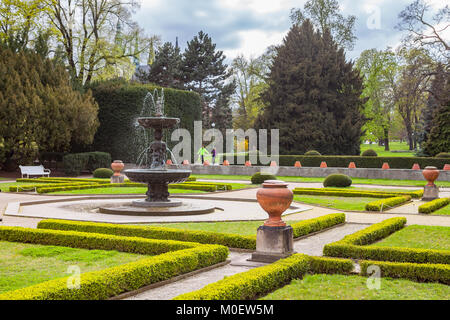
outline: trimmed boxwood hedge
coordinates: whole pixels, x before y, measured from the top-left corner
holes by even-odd
[[[351,186],[352,182],[352,180],[349,176],[342,174],[332,174],[328,176],[324,179],[323,186],[326,187],[347,187]]]
[[[80,288],[75,290],[69,289],[67,285],[68,277],[52,280],[28,287],[0,294],[0,300],[104,300],[118,295],[125,292],[136,290],[145,286],[162,281],[167,280],[173,277],[190,272],[225,261],[228,255],[228,248],[216,245],[201,245],[194,248],[181,250],[167,253],[126,264],[98,271],[83,273],[80,277]]]
[[[341,240],[324,246],[323,252],[325,256],[348,258],[386,261],[401,262],[425,263],[450,264],[450,251],[443,250],[420,249],[396,247],[388,247],[366,246],[384,238],[397,231],[403,228],[406,223],[406,218],[391,218],[345,237]]]
[[[424,204],[420,206],[419,205],[418,211],[419,213],[428,214],[438,210],[450,204],[450,198],[443,198],[441,199],[437,199]]]
[[[313,257],[301,254],[296,254],[271,264],[227,277],[217,282],[210,284],[199,290],[181,295],[174,298],[174,300],[245,300],[254,299],[265,295],[281,287],[294,279],[302,278],[307,273],[342,273],[347,274],[353,270],[353,264],[351,260],[336,259]]]
[[[263,181],[270,180],[275,180],[277,179],[275,175],[262,173],[260,172],[256,172],[258,173],[253,174],[251,178],[252,185],[253,184],[261,184],[265,182]]]
[[[395,206],[402,204],[411,200],[411,196],[398,196],[400,197],[396,197],[388,198],[372,202],[366,204],[366,207],[365,207],[367,211],[375,211],[379,212],[387,210]]]
[[[441,170],[448,161],[448,159],[444,158],[411,157],[374,157],[352,156],[313,156],[291,155],[279,155],[279,166],[293,166],[296,161],[300,161],[303,167],[320,167],[321,162],[325,161],[328,167],[334,167],[347,168],[350,162],[354,162],[357,168],[376,168],[381,169],[384,162],[388,162],[391,169],[411,169],[414,164],[418,163],[422,169],[428,166],[434,166]]]
[[[361,275],[370,276],[366,270],[371,266],[378,266],[381,270],[382,277],[401,278],[406,278],[414,281],[425,282],[439,282],[450,285],[450,266],[447,264],[428,264],[406,263],[392,262],[370,261],[359,261],[361,269]]]
[[[42,229],[63,230],[67,230],[105,234],[111,234],[123,236],[129,236],[156,239],[161,239],[185,241],[207,244],[218,244],[227,246],[232,248],[249,249],[256,249],[256,236],[246,236],[235,234],[219,233],[215,232],[190,230],[149,226],[136,226],[101,223],[46,219],[39,222],[37,228]],[[293,229],[294,238],[300,237],[315,232],[340,224],[345,222],[345,213],[338,213],[336,214],[331,214],[316,218],[302,221],[291,225]]]
[[[320,188],[296,188],[292,190],[294,194],[303,195],[301,194],[310,195],[332,196],[349,197],[363,197],[384,198],[388,198],[397,196],[402,195],[407,195],[413,198],[419,198],[423,196],[423,190],[412,191],[408,192],[387,192],[383,191],[363,190],[343,189],[335,188],[326,188],[328,189]]]
[[[111,169],[107,168],[99,168],[95,170],[94,169],[93,176],[95,178],[108,178],[108,179],[112,177],[114,173]]]

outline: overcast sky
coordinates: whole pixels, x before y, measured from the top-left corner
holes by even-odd
[[[177,36],[180,46],[184,49],[188,41],[201,30],[209,34],[219,50],[224,51],[228,62],[233,58],[241,53],[248,57],[255,57],[263,53],[268,46],[280,44],[291,26],[289,16],[291,8],[302,8],[306,0],[141,0],[141,8],[136,12],[135,17],[141,27],[150,35],[156,34],[161,36],[164,42],[169,41],[174,43]],[[356,29],[357,40],[354,50],[347,53],[347,58],[356,59],[363,50],[373,48],[384,49],[388,46],[396,47],[402,38],[401,33],[394,28],[398,21],[398,15],[412,0],[340,0],[341,12],[344,16],[353,15],[357,16]],[[441,6],[444,1],[436,0],[428,0],[432,5]]]

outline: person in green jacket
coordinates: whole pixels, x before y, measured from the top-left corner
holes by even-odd
[[[202,147],[199,149],[198,154],[199,154],[201,158],[201,162],[203,165],[204,161],[204,157],[206,154],[210,154],[209,153],[205,147],[204,146],[203,144]]]

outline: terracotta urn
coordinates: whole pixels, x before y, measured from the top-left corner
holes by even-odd
[[[390,169],[390,167],[388,163],[387,162],[383,164],[382,169],[385,170]]]
[[[427,186],[435,186],[434,181],[438,178],[440,173],[438,169],[436,167],[428,166],[422,172],[424,177],[428,182]]]
[[[169,159],[166,161],[166,165],[172,165],[173,163],[171,159]]]
[[[245,166],[247,167],[251,167],[252,165],[250,161],[246,161]]]
[[[223,166],[229,166],[230,164],[228,160],[224,160],[223,162]]]
[[[289,208],[293,200],[293,192],[287,188],[288,184],[282,181],[276,180],[268,180],[263,183],[262,187],[257,192],[257,198],[258,202],[263,209],[268,213],[269,219],[265,221],[264,225],[271,227],[283,227],[287,224],[281,219],[281,215]]]
[[[417,163],[415,163],[412,168],[412,170],[420,170],[420,165]]]
[[[450,164],[445,164],[444,168],[442,169],[445,171],[450,171]]]
[[[300,161],[296,161],[294,165],[294,167],[299,168],[303,167],[301,166],[301,162]]]
[[[356,168],[356,164],[354,162],[350,162],[349,166],[347,167],[351,169],[352,169]]]
[[[182,165],[189,165],[189,163],[190,165],[189,160],[183,160]]]
[[[321,162],[320,168],[327,168],[327,163],[325,162]]]
[[[273,167],[277,167],[277,165],[276,161],[271,161],[270,166]]]
[[[111,167],[114,172],[113,176],[120,176],[121,174],[120,172],[122,171],[124,167],[124,163],[120,160],[115,160],[111,165]]]

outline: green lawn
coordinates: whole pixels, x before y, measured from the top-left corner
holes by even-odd
[[[395,247],[416,248],[427,249],[450,250],[450,227],[430,226],[426,226],[412,225],[398,231],[379,242],[373,244],[370,246]]]
[[[426,180],[401,180],[379,179],[352,178],[353,184],[381,185],[388,186],[413,186],[422,187],[426,185]],[[210,180],[237,180],[250,181],[251,176],[241,175],[198,175],[194,175],[197,179]],[[296,177],[279,176],[278,179],[288,182],[308,183],[312,182],[317,183],[323,183],[325,178]],[[436,185],[443,187],[450,187],[450,182],[446,181],[436,181]]]
[[[409,280],[399,279],[381,278],[381,285],[380,290],[370,290],[367,286],[367,278],[359,276],[333,275],[327,275],[320,274],[316,275],[307,275],[301,280],[294,280],[288,285],[266,296],[261,300],[448,300],[450,296],[450,286],[444,284],[432,283],[417,283]]]
[[[450,204],[446,206],[430,214],[435,215],[450,215]]]
[[[79,267],[82,273],[92,271],[99,270],[139,260],[148,256],[126,253],[115,251],[91,250],[52,246],[48,246],[9,242],[0,242],[0,293],[29,286],[53,279],[69,276],[67,272],[69,266],[75,265]]]
[[[384,150],[384,146],[379,146],[375,143],[371,145],[365,144],[361,144],[360,149],[361,147],[361,153],[365,151],[365,150],[372,149],[376,152],[377,152],[378,156],[387,157],[411,157],[415,156],[415,151],[410,151],[409,149],[409,145],[405,142],[406,143],[394,142],[390,142],[389,147],[390,145],[390,151],[386,151]],[[393,151],[407,151],[405,152],[391,152]]]
[[[258,227],[262,225],[264,221],[262,220],[260,221],[253,221],[231,222],[192,223],[181,223],[159,224],[152,224],[149,226],[158,226],[171,228],[191,230],[200,231],[207,231],[225,233],[244,235],[256,235]],[[298,222],[299,221],[286,221],[288,225]]]
[[[315,204],[330,208],[342,210],[365,211],[365,207],[367,203],[378,200],[374,198],[364,197],[344,197],[326,196],[304,195],[294,195],[294,201],[297,201],[305,203],[314,205]]]

